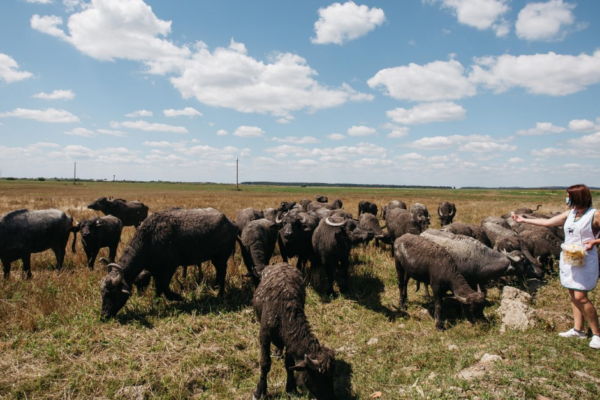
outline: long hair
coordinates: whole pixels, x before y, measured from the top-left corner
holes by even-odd
[[[578,184],[570,187],[567,190],[570,200],[570,206],[574,209],[584,209],[588,208],[592,206],[592,197],[590,189],[586,185],[582,184]]]

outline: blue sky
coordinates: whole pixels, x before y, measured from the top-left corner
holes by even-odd
[[[7,0],[0,2],[0,166],[3,176],[34,177],[69,177],[75,160],[81,178],[194,181],[235,182],[235,158],[240,158],[240,181],[293,181],[470,186],[530,186],[584,183],[600,187],[600,2],[596,0],[426,0],[333,2],[313,1],[291,2],[277,1]]]

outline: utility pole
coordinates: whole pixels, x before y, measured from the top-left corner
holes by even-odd
[[[115,175],[113,175],[113,182],[115,182]]]
[[[239,160],[240,159],[236,158],[236,191],[239,191],[238,182],[238,176]]]
[[[73,184],[76,185],[76,162],[74,162],[74,177]]]

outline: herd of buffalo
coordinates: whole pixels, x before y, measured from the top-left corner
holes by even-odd
[[[286,392],[296,392],[295,370],[299,379],[317,399],[334,399],[333,378],[335,359],[333,351],[321,345],[311,330],[304,312],[305,298],[304,272],[309,261],[312,268],[323,268],[327,277],[326,295],[334,295],[334,281],[342,293],[348,288],[350,251],[355,246],[365,246],[371,241],[389,245],[396,267],[400,296],[399,309],[406,310],[407,282],[411,278],[424,285],[427,299],[431,290],[434,299],[436,328],[442,329],[442,297],[450,290],[470,318],[482,318],[487,283],[509,275],[539,279],[560,253],[560,245],[564,238],[562,230],[517,223],[508,214],[484,219],[480,225],[452,223],[457,208],[450,202],[439,203],[438,214],[442,226],[440,230],[429,229],[430,216],[426,207],[418,202],[407,207],[401,200],[392,201],[380,208],[366,200],[359,203],[357,220],[343,208],[342,200],[336,199],[330,203],[325,196],[317,196],[316,201],[282,202],[278,208],[238,210],[235,222],[214,208],[183,209],[173,208],[153,213],[148,218],[148,207],[141,202],[101,197],[87,207],[106,214],[73,224],[73,218],[56,209],[32,211],[24,209],[9,212],[0,219],[0,253],[5,279],[9,278],[12,262],[22,259],[24,277],[31,278],[30,254],[52,249],[56,257],[58,270],[62,266],[70,233],[74,233],[73,252],[78,231],[91,269],[101,248],[109,247],[109,259],[101,259],[108,271],[101,283],[101,318],[114,317],[132,295],[132,285],[143,291],[153,279],[157,296],[163,295],[170,300],[181,300],[180,295],[170,290],[171,279],[179,266],[185,267],[210,261],[216,270],[216,284],[219,288],[219,296],[224,296],[228,260],[234,253],[238,242],[248,277],[256,287],[253,302],[256,318],[260,322],[261,376],[253,398],[261,398],[267,394],[267,377],[271,362],[270,347],[274,344],[280,356],[285,348],[285,363],[287,374]],[[136,232],[116,263],[115,259],[123,226],[136,226]],[[547,218],[553,216],[539,213],[524,207],[513,211],[526,217]],[[284,263],[270,265],[270,260],[277,245]],[[289,266],[288,260],[297,257],[296,267]]]

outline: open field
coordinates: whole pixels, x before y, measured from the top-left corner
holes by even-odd
[[[101,266],[90,272],[80,242],[75,255],[70,252],[70,243],[62,272],[53,271],[54,257],[50,251],[32,256],[33,280],[22,281],[20,262],[14,264],[10,281],[0,283],[0,399],[126,398],[131,399],[249,399],[259,377],[258,324],[254,323],[251,305],[253,287],[240,276],[245,272],[238,252],[229,262],[225,300],[219,300],[210,285],[215,280],[212,265],[204,263],[204,281],[176,276],[171,286],[186,299],[180,303],[154,298],[152,291],[132,297],[116,319],[102,324],[99,319]],[[572,326],[568,294],[552,275],[536,296],[534,307],[540,310],[534,330],[499,334],[500,322],[495,312],[500,302],[500,290],[491,288],[485,313],[490,323],[471,325],[452,301],[445,302],[446,332],[437,332],[423,297],[409,284],[408,313],[399,313],[396,273],[388,248],[378,249],[371,245],[364,249],[352,250],[349,292],[334,299],[322,297],[324,274],[310,271],[306,312],[319,341],[337,351],[336,391],[341,399],[366,399],[378,391],[383,399],[416,398],[527,399],[542,396],[553,399],[596,399],[600,397],[600,351],[590,350],[587,341],[560,339],[556,333]],[[438,202],[449,199],[457,204],[457,222],[477,223],[488,215],[499,215],[516,207],[541,205],[544,212],[564,210],[564,191],[421,190],[272,187],[244,187],[239,193],[234,186],[155,183],[86,183],[14,181],[0,180],[0,215],[18,208],[42,209],[58,208],[80,220],[96,214],[85,206],[100,195],[142,200],[153,212],[175,206],[186,208],[214,206],[234,220],[237,209],[274,207],[284,200],[295,200],[320,194],[342,198],[345,209],[356,215],[359,200],[368,200],[381,205],[393,199],[424,203],[432,214],[432,228],[440,228],[436,213]],[[467,380],[455,377],[458,372],[475,365],[484,353],[499,355],[503,360],[492,365],[482,376]],[[269,377],[269,399],[286,398],[283,362],[274,361]],[[124,228],[122,243],[127,243],[134,234],[133,228]],[[591,293],[591,300],[599,306],[597,290]],[[272,263],[282,261],[276,250]]]

